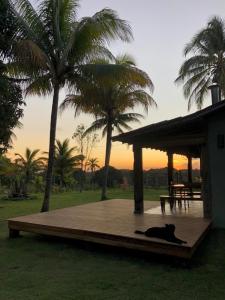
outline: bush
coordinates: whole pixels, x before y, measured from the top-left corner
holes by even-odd
[[[112,188],[118,185],[123,183],[123,175],[121,171],[111,166],[109,166],[109,170],[107,184],[108,187]],[[95,172],[95,174],[93,178],[93,182],[97,184],[100,187],[102,187],[105,174],[104,173],[104,167],[99,170]]]

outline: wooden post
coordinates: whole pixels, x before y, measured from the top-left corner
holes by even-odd
[[[192,184],[193,180],[192,182],[192,157],[190,156],[186,157],[188,158],[188,183],[191,184]]]
[[[134,158],[134,207],[134,213],[138,214],[142,214],[144,210],[143,195],[143,175],[142,156],[142,148],[139,146],[134,144],[133,146]]]
[[[173,153],[169,152],[167,152],[168,160],[168,185],[169,195],[171,192],[171,184],[173,181]]]
[[[9,228],[9,238],[16,238],[20,236],[19,230]]]
[[[201,175],[202,182],[201,186],[201,190],[203,203],[204,217],[207,218],[211,218],[212,216],[212,207],[211,188],[211,182],[209,168],[209,156],[207,146],[206,147],[205,145],[201,147],[201,157],[200,161]]]

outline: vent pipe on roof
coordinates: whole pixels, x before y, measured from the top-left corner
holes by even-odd
[[[220,101],[221,101],[221,90],[218,84],[216,83],[214,83],[208,87],[211,91],[211,94],[212,104],[214,104]]]

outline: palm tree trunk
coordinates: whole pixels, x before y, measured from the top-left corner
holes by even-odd
[[[109,120],[107,126],[107,130],[106,147],[105,161],[104,172],[104,176],[102,190],[101,200],[105,200],[107,199],[106,192],[107,188],[108,174],[109,170],[109,166],[111,151],[111,146],[112,128],[112,124],[111,120]]]
[[[94,175],[94,170],[92,166],[91,167],[91,189],[94,190],[94,181],[93,183]]]
[[[25,177],[25,181],[23,187],[23,191],[22,192],[24,197],[27,197],[28,195],[28,187],[30,176],[29,171],[26,171]]]
[[[57,82],[54,87],[54,91],[52,107],[51,115],[50,132],[49,153],[48,163],[46,177],[45,191],[44,198],[41,210],[41,212],[44,212],[49,210],[49,203],[51,191],[52,181],[53,166],[54,160],[55,140],[56,132],[57,117],[58,107],[59,89],[59,85]]]
[[[81,163],[80,177],[80,181],[79,183],[80,189],[79,187],[80,194],[83,190],[83,171],[84,165],[84,161],[82,158]],[[81,153],[83,156],[83,149]]]

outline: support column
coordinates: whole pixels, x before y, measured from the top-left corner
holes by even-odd
[[[168,160],[168,184],[169,194],[171,191],[170,186],[171,188],[171,184],[173,181],[173,153],[171,152],[167,152]]]
[[[186,157],[188,158],[188,183],[191,184],[192,184],[193,180],[192,182],[192,157],[190,156]]]
[[[16,238],[20,236],[20,234],[19,230],[9,228],[9,238]]]
[[[133,146],[134,158],[134,204],[134,213],[137,214],[142,214],[144,210],[143,195],[143,175],[142,156],[142,147],[134,144]]]
[[[202,182],[201,185],[201,189],[203,204],[204,217],[207,218],[211,218],[212,216],[212,207],[211,188],[211,182],[209,168],[209,156],[207,146],[206,147],[205,145],[201,147],[201,157],[200,161],[201,175]]]

